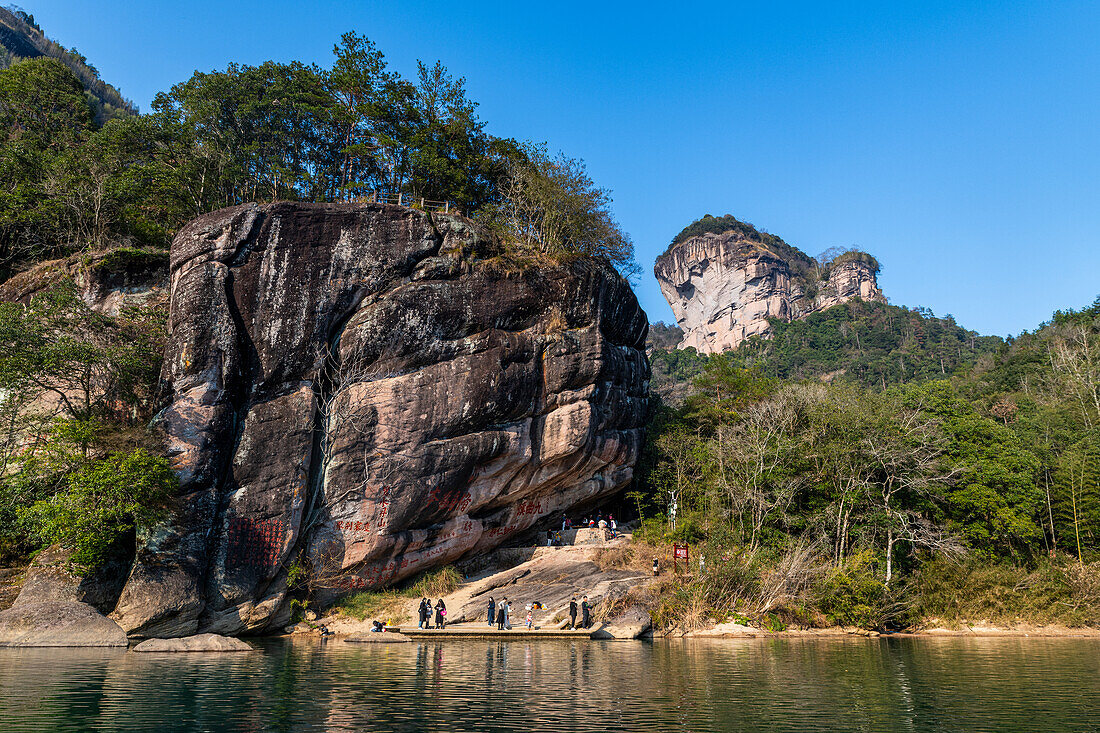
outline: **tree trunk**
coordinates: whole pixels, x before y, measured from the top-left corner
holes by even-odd
[[[1052,506],[1049,485],[1049,471],[1044,471],[1044,480],[1046,492],[1048,514],[1048,518],[1051,530],[1052,556],[1057,554],[1057,545],[1055,529],[1052,512]]]
[[[1071,502],[1073,515],[1073,519],[1076,538],[1076,545],[1079,564],[1083,562],[1082,560],[1079,529],[1079,521],[1076,500],[1076,490],[1073,485],[1072,480],[1070,484],[1071,496]]]
[[[894,539],[892,529],[888,529],[888,533],[886,551],[886,570],[885,583],[888,584],[892,581],[892,558]]]

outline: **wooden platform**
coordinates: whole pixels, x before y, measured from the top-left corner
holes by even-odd
[[[523,638],[559,638],[590,639],[597,630],[603,626],[575,630],[552,628],[536,628],[528,629],[524,626],[514,626],[509,630],[502,630],[483,624],[463,624],[437,629],[400,628],[400,633],[411,638],[422,639],[445,639],[470,638],[503,640]]]

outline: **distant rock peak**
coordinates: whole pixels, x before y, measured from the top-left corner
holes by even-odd
[[[751,226],[730,217],[706,217],[684,230],[655,262],[654,273],[684,335],[679,348],[693,347],[702,353],[715,353],[733,348],[749,337],[770,334],[770,320],[792,321],[852,299],[886,302],[877,282],[878,263],[871,255],[856,251],[842,252],[824,263],[813,259],[777,237],[761,233]],[[723,222],[734,222],[723,231]]]

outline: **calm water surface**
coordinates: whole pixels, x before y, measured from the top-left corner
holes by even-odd
[[[909,639],[775,639],[658,641],[653,643],[552,640],[498,642],[469,640],[358,646],[336,641],[303,640],[262,642],[260,653],[241,655],[150,655],[113,651],[0,649],[0,730],[205,731],[601,731],[1100,731],[1100,639]]]

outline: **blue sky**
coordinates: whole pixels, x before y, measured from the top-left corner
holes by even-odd
[[[411,77],[417,59],[438,60],[465,79],[492,134],[548,142],[551,148],[585,160],[595,180],[613,190],[615,215],[634,239],[644,273],[635,290],[652,321],[672,319],[651,272],[653,260],[683,226],[706,213],[732,213],[813,254],[832,246],[858,246],[874,253],[885,265],[879,281],[893,304],[928,307],[980,332],[1005,335],[1033,328],[1055,309],[1088,305],[1100,289],[1100,2],[925,2],[497,3],[219,1],[90,3],[85,0],[25,0],[23,6],[58,42],[79,48],[107,79],[146,110],[154,94],[199,71],[272,59],[330,63],[332,47],[344,30],[356,30],[376,41],[393,68]]]

